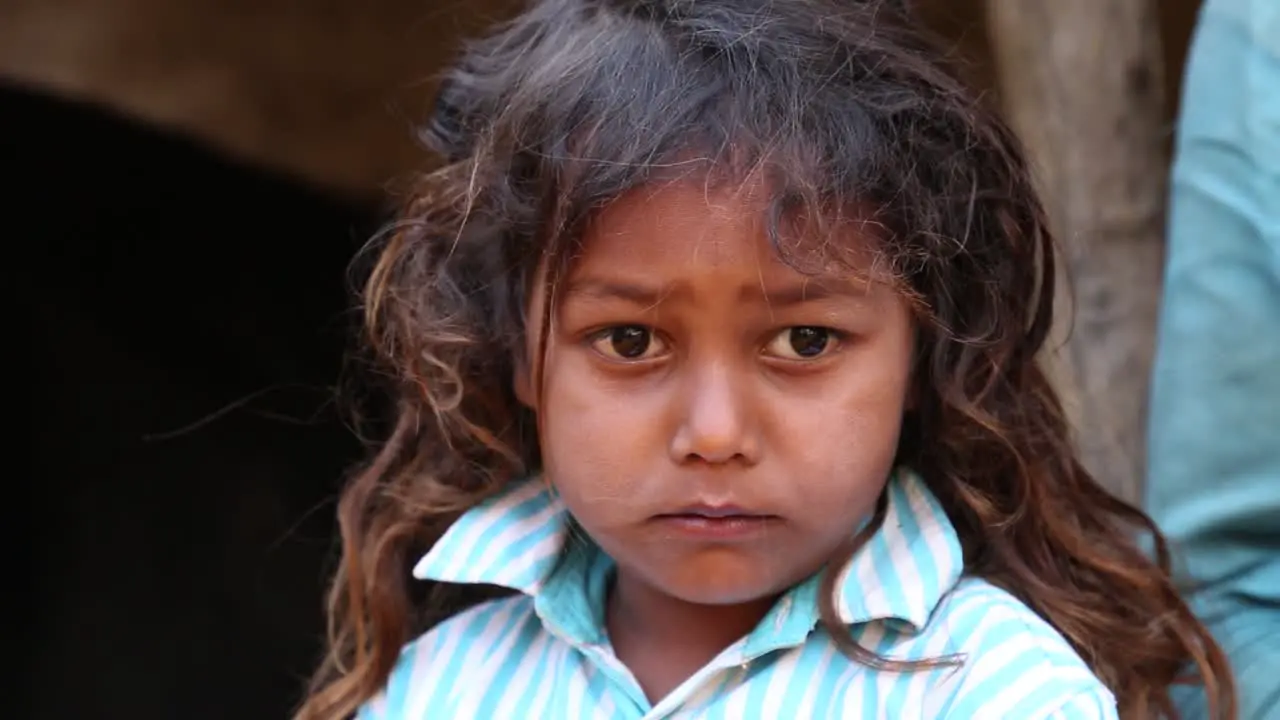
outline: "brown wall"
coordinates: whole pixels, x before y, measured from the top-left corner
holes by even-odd
[[[919,5],[922,18],[940,34],[954,42],[957,53],[971,64],[971,82],[995,92],[995,75],[985,25],[983,0],[922,0]],[[1181,69],[1185,61],[1187,47],[1201,0],[1161,0],[1159,4],[1162,13],[1160,30],[1165,53],[1167,87],[1165,96],[1171,100],[1170,119],[1174,116],[1181,79]],[[988,0],[988,2],[1029,2],[1038,0]]]
[[[432,72],[451,55],[460,33],[467,33],[514,7],[514,0],[384,0],[362,3],[339,0],[0,0],[0,75],[55,88],[64,93],[99,100],[155,122],[184,129],[242,157],[356,194],[377,194],[386,180],[423,162],[413,140],[412,126],[426,110]],[[956,52],[971,61],[974,80],[990,88],[992,73],[980,0],[926,0],[920,4],[924,19],[955,42]],[[1180,68],[1197,0],[1163,0],[1165,40],[1171,68]],[[1170,98],[1175,97],[1179,73],[1170,71]]]
[[[66,94],[102,101],[159,124],[176,126],[209,140],[232,153],[345,190],[367,193],[416,160],[410,125],[421,116],[428,94],[422,85],[449,55],[457,32],[474,29],[487,14],[465,0],[352,2],[348,0],[0,0],[0,75],[52,87]]]

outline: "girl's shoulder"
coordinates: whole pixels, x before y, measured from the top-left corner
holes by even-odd
[[[932,657],[952,658],[956,663],[938,675],[938,682],[930,694],[936,713],[930,717],[1089,718],[1118,718],[1113,695],[1068,640],[1052,625],[1008,591],[982,579],[965,576],[938,604],[926,625],[906,643],[911,650],[933,649]]]
[[[924,629],[926,633],[945,631],[955,644],[955,650],[988,650],[1005,647],[1017,647],[1044,657],[1048,661],[1073,667],[1086,667],[1083,660],[1066,639],[1056,628],[1009,591],[982,578],[966,576],[942,597]]]
[[[534,599],[526,595],[520,594],[484,602],[448,618],[405,646],[382,691],[360,709],[356,720],[389,720],[440,717],[437,711],[457,703],[462,692],[475,693],[474,684],[466,681],[482,663],[500,662],[518,665],[543,638],[544,631],[534,611]],[[515,716],[499,714],[494,717]]]

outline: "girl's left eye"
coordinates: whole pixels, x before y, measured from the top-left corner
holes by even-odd
[[[838,345],[839,339],[837,332],[829,328],[817,326],[795,326],[784,330],[769,341],[764,350],[765,354],[788,360],[815,360],[827,354]]]
[[[666,345],[652,329],[641,325],[628,325],[609,328],[595,334],[591,340],[591,347],[609,359],[622,362],[639,362],[661,356],[666,350]]]

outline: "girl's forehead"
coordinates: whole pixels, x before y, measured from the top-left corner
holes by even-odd
[[[714,184],[695,178],[646,185],[624,194],[598,211],[586,228],[573,266],[579,270],[603,264],[620,264],[622,268],[661,265],[680,267],[706,267],[748,262],[759,267],[759,271],[839,276],[860,275],[874,270],[881,247],[879,225],[853,214],[843,218],[820,217],[804,208],[777,209],[778,198],[764,179],[750,178],[741,182]]]
[[[687,244],[693,245],[731,235],[754,236],[766,233],[767,199],[760,184],[733,186],[715,186],[690,180],[643,186],[622,195],[598,211],[584,233],[584,243],[589,247],[609,247],[615,245],[644,245],[626,242],[634,238],[656,235],[674,235],[687,239]]]

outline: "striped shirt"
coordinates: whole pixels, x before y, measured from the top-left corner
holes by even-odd
[[[463,515],[413,570],[416,577],[454,583],[484,583],[518,590],[517,595],[481,604],[441,623],[405,648],[383,691],[360,710],[359,720],[423,720],[481,718],[656,720],[784,718],[998,718],[1012,720],[1077,720],[1118,717],[1113,696],[1056,630],[1012,595],[980,579],[964,576],[959,538],[939,503],[919,478],[900,472],[890,481],[886,522],[854,556],[837,583],[836,609],[852,636],[864,647],[896,661],[957,657],[960,663],[909,671],[878,670],[846,658],[818,622],[818,577],[809,578],[786,593],[752,632],[733,644],[656,704],[648,701],[634,677],[612,652],[604,625],[604,602],[613,562],[570,524],[566,509],[541,481],[524,481]]]

